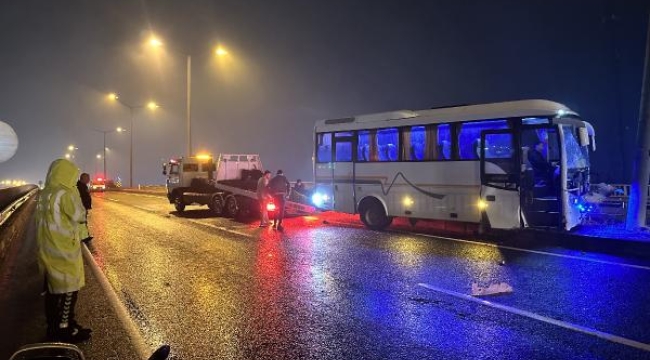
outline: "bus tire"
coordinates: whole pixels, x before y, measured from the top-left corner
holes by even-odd
[[[383,206],[380,201],[374,198],[364,199],[361,203],[359,207],[360,218],[363,223],[369,228],[375,230],[381,230],[389,226],[392,222],[392,218],[387,215],[385,210]]]
[[[236,218],[238,215],[239,211],[239,207],[235,196],[230,196],[226,197],[225,206],[225,216],[231,218]]]
[[[174,197],[174,206],[177,212],[183,212],[185,209],[186,204],[184,203],[182,194],[178,194],[178,192]]]
[[[217,195],[212,196],[208,205],[211,210],[214,214],[218,216],[222,216],[224,211],[225,205],[223,197],[221,195],[217,194]]]

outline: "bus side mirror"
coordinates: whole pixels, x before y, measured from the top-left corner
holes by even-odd
[[[163,175],[167,175],[167,164],[165,164],[167,163],[163,164],[163,169],[162,173]]]

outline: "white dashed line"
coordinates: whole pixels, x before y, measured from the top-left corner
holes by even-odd
[[[211,224],[202,222],[194,219],[185,219],[193,223],[201,225],[210,227],[218,230],[227,232],[241,236],[247,237],[250,238],[254,238],[254,236],[240,231],[234,230],[224,227]]]
[[[419,236],[442,239],[446,240],[483,246],[501,249],[531,253],[541,255],[551,256],[576,260],[578,260],[601,264],[614,265],[644,270],[650,270],[650,267],[646,266],[616,262],[612,261],[593,259],[589,258],[563,254],[534,250],[520,248],[476,241],[453,238],[419,233],[410,233]]]
[[[606,340],[612,342],[636,348],[641,350],[650,352],[650,344],[640,342],[619,336],[607,333],[579,325],[551,318],[524,310],[484,300],[460,293],[436,287],[437,286],[421,283],[418,285],[427,289],[454,297],[486,306],[546,323]]]

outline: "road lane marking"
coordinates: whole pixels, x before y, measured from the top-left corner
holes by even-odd
[[[192,219],[184,219],[190,222],[200,225],[210,227],[222,231],[249,238],[255,238],[255,236],[236,230],[230,229],[226,227],[216,225],[202,222],[198,220]],[[135,208],[141,210],[155,214],[160,215],[156,210],[146,208],[136,205],[127,205]],[[118,200],[110,198],[105,198],[106,200],[118,202]],[[176,219],[181,219],[180,217]]]
[[[647,266],[595,259],[585,257],[534,250],[483,242],[448,237],[436,235],[395,230],[390,230],[388,231],[402,234],[426,237],[430,238],[447,240],[452,241],[483,246],[494,248],[537,254],[584,261],[609,265],[614,265],[633,268],[643,270],[650,270],[650,266]],[[362,229],[366,228],[363,226],[350,223],[334,222],[329,222],[330,225],[336,225]]]
[[[93,274],[106,294],[108,302],[110,303],[117,314],[118,318],[124,327],[139,357],[144,360],[149,358],[149,356],[153,350],[148,347],[145,341],[132,318],[129,315],[128,311],[125,306],[119,298],[111,284],[97,264],[94,258],[88,249],[86,245],[82,245],[83,254]]]
[[[121,194],[129,196],[145,197],[152,198],[160,199],[164,199],[166,196],[165,194],[155,195],[144,194],[140,194],[129,192],[122,192]]]
[[[579,260],[596,263],[611,265],[615,265],[627,267],[644,270],[650,270],[649,266],[638,265],[611,261],[588,258],[571,255],[527,249],[520,248],[476,241],[453,238],[419,233],[407,233],[409,234],[432,238],[436,238],[470,244],[478,245],[495,248],[524,252],[570,259]]]
[[[218,230],[227,232],[241,236],[247,237],[250,238],[254,238],[254,236],[240,231],[230,229],[225,227],[212,224],[206,223],[193,219],[185,219],[193,223],[214,228]]]
[[[579,325],[555,319],[524,310],[501,304],[477,298],[464,294],[423,283],[419,283],[418,286],[437,292],[461,299],[490,307],[496,309],[529,318],[577,332],[603,339],[612,342],[636,348],[645,351],[650,352],[650,344],[640,342],[594,329]]]

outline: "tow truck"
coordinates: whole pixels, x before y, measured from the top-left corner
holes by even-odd
[[[183,212],[186,206],[194,204],[207,205],[215,215],[236,218],[241,216],[258,214],[260,207],[256,191],[258,179],[263,175],[263,168],[258,154],[220,154],[217,159],[210,155],[201,154],[193,157],[184,157],[172,159],[163,164],[163,173],[166,177],[167,198],[178,212]],[[285,214],[290,215],[308,215],[317,211],[314,207],[303,203],[287,200],[285,206]],[[270,201],[267,206],[270,213],[275,210],[275,205]]]

